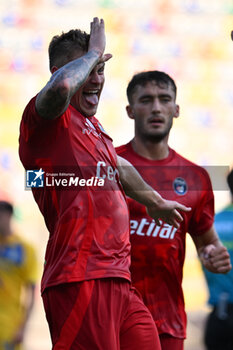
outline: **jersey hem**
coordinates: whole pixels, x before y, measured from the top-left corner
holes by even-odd
[[[63,278],[60,280],[53,281],[45,285],[44,286],[42,282],[41,289],[41,294],[43,294],[43,293],[47,288],[58,285],[63,284],[75,282],[80,282],[90,280],[108,278],[121,278],[125,279],[131,283],[131,279],[129,274],[108,274],[104,275],[102,274],[98,274],[94,273],[96,274],[92,276],[92,275],[85,277],[82,276],[78,277],[66,278],[68,279]]]

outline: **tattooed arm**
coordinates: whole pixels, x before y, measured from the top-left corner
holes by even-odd
[[[85,82],[93,68],[97,65],[98,62],[104,62],[111,58],[111,54],[103,55],[105,47],[105,36],[104,21],[97,18],[94,18],[91,24],[90,38],[89,43],[88,52],[82,56],[66,64],[59,69],[55,67],[54,72],[46,86],[41,90],[37,96],[36,103],[36,110],[41,117],[48,119],[53,119],[60,116],[64,113],[68,106],[72,97],[84,82]]]

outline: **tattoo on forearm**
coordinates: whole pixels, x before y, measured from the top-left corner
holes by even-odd
[[[94,51],[90,51],[86,54],[68,63],[55,72],[43,90],[39,93],[37,103],[36,105],[38,113],[45,118],[52,119],[60,115],[65,111],[69,104],[72,97],[75,93],[85,81],[94,67],[97,63],[99,59],[98,53]]]
[[[91,71],[99,60],[99,55],[94,51],[90,51],[85,55],[67,64],[60,69],[59,79],[64,80],[68,79],[70,87],[70,92],[71,96],[73,95],[84,82],[89,75]]]

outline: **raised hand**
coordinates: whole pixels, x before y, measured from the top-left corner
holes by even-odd
[[[100,19],[97,17],[95,17],[91,23],[90,26],[90,35],[88,51],[93,50],[97,51],[98,52],[100,56],[102,56],[104,52],[106,43],[105,33],[105,29],[104,20],[102,19],[98,20]]]
[[[104,56],[104,52],[106,44],[105,29],[104,20],[102,19],[99,20],[99,18],[95,17],[91,23],[90,26],[91,26],[89,44],[88,51],[93,50],[97,52],[98,52],[99,56],[101,57],[100,62],[104,62],[111,58],[113,56],[110,54],[105,54]]]

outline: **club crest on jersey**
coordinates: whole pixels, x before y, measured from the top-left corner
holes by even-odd
[[[187,185],[186,181],[182,178],[181,177],[177,177],[173,182],[173,186],[174,190],[178,195],[182,195],[186,194],[187,190]]]

